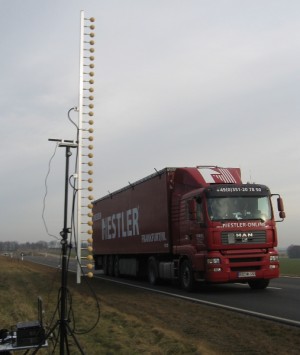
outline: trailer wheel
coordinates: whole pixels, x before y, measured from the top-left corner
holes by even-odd
[[[158,268],[156,260],[154,257],[150,257],[148,260],[148,269],[147,267],[148,273],[148,281],[149,281],[151,285],[156,285],[158,282]]]
[[[193,290],[195,286],[195,281],[191,264],[189,260],[184,260],[181,265],[180,270],[180,282],[182,289],[189,292],[193,291]]]
[[[251,289],[256,290],[262,290],[266,288],[269,284],[269,280],[267,279],[259,279],[255,280],[249,280],[248,283]]]

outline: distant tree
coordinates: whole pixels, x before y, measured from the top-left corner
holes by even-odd
[[[61,247],[61,245],[60,241],[56,240],[50,240],[52,241],[48,242],[48,248],[52,249],[56,249]]]
[[[300,245],[290,245],[287,249],[287,254],[289,258],[300,258]]]
[[[0,242],[0,251],[3,252],[15,252],[18,250],[43,250],[48,249],[48,243],[44,241],[40,241],[33,243],[28,242],[24,243],[19,243],[15,241],[3,241],[5,242]]]
[[[17,250],[18,248],[18,242],[12,241],[7,241],[3,242],[0,242],[0,249],[1,251],[5,251],[12,252]]]
[[[48,243],[45,241],[37,241],[39,242],[35,243],[35,248],[42,250],[44,249],[48,249]]]

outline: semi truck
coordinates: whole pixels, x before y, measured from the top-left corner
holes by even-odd
[[[285,214],[282,199],[279,194],[272,194],[267,186],[253,183],[242,183],[240,168],[223,168],[216,166],[196,166],[198,167],[165,168],[126,186],[93,202],[93,254],[96,270],[103,270],[105,275],[119,277],[124,275],[147,277],[150,283],[154,285],[161,280],[174,280],[186,291],[192,291],[199,280],[205,283],[248,283],[252,289],[263,289],[267,287],[270,280],[279,276],[279,259],[277,249],[277,237],[276,222],[283,221]]]

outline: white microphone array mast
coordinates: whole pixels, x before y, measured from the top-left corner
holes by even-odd
[[[93,258],[91,254],[92,250],[92,236],[93,232],[92,227],[92,204],[93,196],[89,194],[94,190],[92,185],[93,181],[91,167],[93,166],[93,144],[93,119],[94,114],[93,110],[94,106],[93,102],[94,98],[93,94],[94,90],[94,55],[95,20],[93,17],[89,18],[84,18],[84,11],[81,11],[80,28],[80,55],[79,94],[78,117],[78,148],[77,171],[77,256],[78,260],[77,265],[77,283],[81,282],[82,271],[86,267],[89,271],[93,268],[92,262]],[[93,273],[90,271],[85,275],[92,277]],[[85,259],[86,263],[82,263]]]

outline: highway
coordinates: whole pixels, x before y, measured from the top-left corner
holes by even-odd
[[[174,297],[178,297],[186,300],[223,308],[279,322],[300,327],[300,277],[281,277],[271,281],[269,287],[264,290],[253,290],[246,284],[199,285],[194,293],[188,293],[181,290],[175,286],[167,283],[153,287],[148,283],[144,281],[121,278],[116,278],[105,276],[96,272],[95,277],[103,279],[107,281],[119,283],[121,285],[128,285],[132,287],[136,287],[153,292],[157,292]],[[23,259],[33,262],[57,268],[60,263],[60,258],[47,257],[27,256]],[[71,259],[69,268],[71,272],[76,270],[76,261]]]

